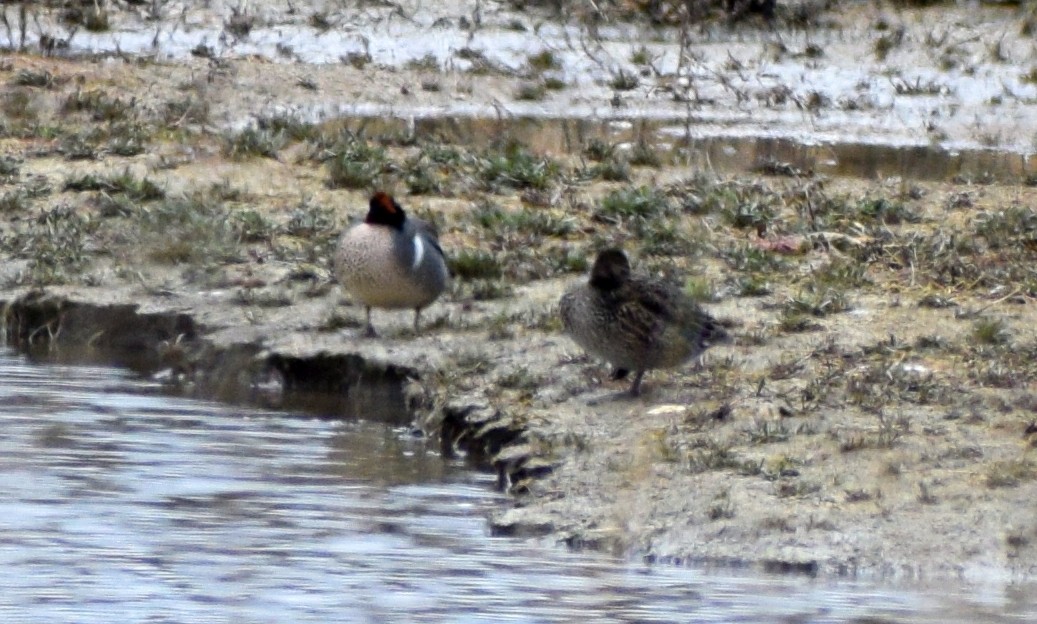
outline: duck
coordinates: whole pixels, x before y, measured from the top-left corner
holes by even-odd
[[[560,299],[560,312],[566,333],[585,351],[614,365],[614,379],[622,379],[631,371],[635,373],[629,392],[630,396],[639,396],[645,372],[652,369],[676,367],[700,355],[712,344],[730,341],[730,336],[722,326],[673,283],[632,271],[629,259],[621,249],[611,248],[598,252],[588,280],[569,289]]]
[[[414,309],[414,333],[419,331],[421,311],[437,299],[446,289],[449,279],[449,269],[434,226],[423,220],[407,216],[400,204],[388,193],[378,190],[370,198],[365,220],[345,230],[340,237],[334,257],[334,271],[339,282],[365,309],[365,336],[377,336],[371,321],[371,308],[390,309]]]

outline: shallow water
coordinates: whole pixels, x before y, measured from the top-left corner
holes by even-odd
[[[478,53],[505,75],[530,80],[529,56],[547,51],[555,63],[547,73],[562,80],[567,87],[534,101],[444,93],[441,98],[373,102],[359,96],[302,98],[295,90],[279,88],[259,106],[334,117],[494,117],[504,116],[604,120],[611,118],[685,120],[683,131],[696,140],[738,141],[747,137],[792,142],[815,150],[834,145],[857,146],[869,161],[886,161],[889,149],[906,148],[905,159],[914,159],[921,147],[950,159],[963,151],[990,168],[964,170],[966,176],[997,174],[1000,166],[1020,166],[1011,161],[987,163],[984,152],[1004,152],[1023,159],[1026,176],[1035,172],[1030,157],[1035,152],[1032,122],[1037,106],[1037,87],[1031,70],[1037,55],[1024,28],[1026,12],[952,3],[930,12],[863,2],[848,6],[832,27],[764,29],[713,27],[694,30],[683,54],[678,30],[608,22],[589,29],[572,20],[564,23],[536,11],[516,11],[507,3],[455,0],[441,2],[339,3],[311,0],[286,3],[261,0],[245,4],[249,32],[235,34],[230,26],[243,4],[218,0],[210,3],[161,2],[157,20],[144,9],[111,11],[110,31],[72,30],[49,13],[34,13],[25,44],[36,45],[43,33],[68,42],[69,53],[144,54],[166,61],[187,59],[201,47],[217,58],[260,58],[283,65],[348,67],[349,55],[362,55],[376,66],[404,69],[418,67],[430,75],[466,75],[475,66],[470,53]],[[0,46],[15,48],[23,42],[15,30],[0,30]],[[638,76],[636,88],[614,87],[617,75]],[[914,168],[901,172],[893,165],[883,165],[875,175],[914,175]],[[14,7],[1,9],[9,23],[18,23]],[[262,112],[253,107],[239,116],[244,123]],[[887,55],[875,51],[899,32]],[[314,27],[318,14],[327,27]]]
[[[606,622],[964,622],[1033,621],[1037,616],[1035,593],[1001,585],[895,589],[863,582],[644,565],[592,553],[573,553],[549,544],[489,536],[485,516],[508,501],[492,491],[493,479],[436,455],[433,444],[382,424],[320,420],[301,415],[241,408],[164,396],[154,384],[111,368],[33,363],[0,348],[0,618],[5,622],[535,622],[584,620]]]

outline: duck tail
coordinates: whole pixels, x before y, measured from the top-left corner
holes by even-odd
[[[707,315],[704,315],[701,323],[695,330],[696,337],[704,349],[714,345],[727,343],[731,341],[732,337],[725,327],[715,319]]]

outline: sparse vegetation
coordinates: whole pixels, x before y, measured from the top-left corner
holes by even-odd
[[[515,189],[529,188],[543,190],[560,181],[562,169],[559,163],[550,158],[534,155],[517,142],[509,142],[503,149],[487,151],[478,159],[477,174],[485,190],[493,192],[508,188]]]
[[[165,192],[155,183],[146,177],[138,178],[132,175],[127,169],[123,173],[107,176],[96,176],[92,174],[87,174],[66,179],[61,190],[78,192],[89,191],[100,191],[108,195],[125,194],[131,201],[142,202],[160,199],[165,196]]]
[[[142,246],[150,260],[164,264],[193,265],[211,269],[230,262],[240,261],[242,254],[239,233],[225,206],[217,200],[202,193],[196,193],[191,196],[165,200],[137,213],[136,224]]]
[[[462,280],[493,279],[502,277],[502,268],[498,259],[491,253],[479,250],[463,250],[451,258],[449,264],[452,274]]]
[[[263,157],[277,159],[279,150],[286,145],[286,137],[279,131],[274,129],[258,127],[248,127],[239,132],[225,135],[223,143],[223,152],[227,157],[235,159],[244,159],[252,157]]]
[[[658,219],[673,212],[673,207],[669,198],[662,192],[646,186],[628,187],[610,193],[604,197],[594,215],[597,220],[615,225],[628,224],[632,222]]]
[[[704,489],[683,511],[696,523],[725,529],[754,512],[740,489],[750,483],[759,499],[901,513],[902,499],[938,514],[946,504],[967,505],[974,493],[954,489],[962,474],[993,498],[1034,480],[1031,386],[1037,379],[1032,307],[1037,291],[1037,221],[1033,174],[974,162],[953,180],[916,179],[885,156],[863,180],[842,178],[820,157],[759,143],[739,174],[697,157],[718,147],[667,135],[650,122],[574,128],[512,117],[505,107],[497,120],[342,119],[271,114],[229,127],[225,90],[249,75],[221,43],[199,44],[192,74],[148,93],[110,81],[106,62],[129,74],[162,60],[110,58],[78,71],[75,58],[34,59],[29,52],[2,61],[6,89],[0,96],[0,254],[0,285],[129,284],[164,293],[203,284],[219,289],[245,308],[288,306],[335,291],[331,260],[341,227],[363,216],[368,194],[377,187],[394,193],[409,213],[436,223],[452,274],[451,289],[421,319],[426,332],[470,332],[475,343],[447,375],[467,391],[488,389],[499,411],[530,418],[578,402],[592,425],[604,422],[585,395],[620,385],[561,336],[555,290],[584,279],[597,250],[620,245],[649,273],[675,278],[734,334],[734,346],[710,350],[702,360],[652,377],[644,403],[631,403],[631,428],[654,427],[645,455]],[[847,116],[873,99],[874,84],[861,84],[848,96],[776,82],[750,58],[700,59],[691,40],[674,75],[654,51],[662,38],[632,46],[604,63],[600,85],[619,104],[658,98],[686,103],[689,123],[721,90],[751,111],[760,106],[810,118],[831,106]],[[419,105],[443,97],[476,98],[488,72],[506,96],[557,105],[572,94],[559,94],[570,49],[536,51],[507,66],[476,49],[463,48],[446,57],[420,56],[386,85],[385,101]],[[903,26],[876,23],[864,56],[885,59],[890,69],[878,80],[889,95],[944,106],[956,87],[951,78],[901,73],[896,66],[912,41]],[[977,53],[1018,62],[1019,81],[990,103],[1027,107],[1037,72],[1000,42],[936,41],[932,58],[967,77]],[[719,3],[597,3],[604,14],[652,4],[661,24],[698,7],[703,26],[725,13]],[[323,102],[344,94],[327,74],[295,68],[283,89]],[[766,51],[781,62],[828,63],[836,57],[827,47],[791,39]],[[362,41],[337,69],[350,80],[387,75]],[[606,443],[584,429],[528,444],[560,454]],[[301,331],[358,331],[362,310],[323,312]],[[756,525],[809,537],[824,529],[825,518],[796,519],[791,512]],[[623,486],[641,487],[640,448],[610,465]],[[227,42],[255,36],[260,17],[234,12],[225,25]],[[305,26],[330,35],[343,24],[338,11],[299,16]],[[543,368],[521,368],[514,358],[527,348],[542,350]],[[1007,137],[981,127],[975,139],[996,149]],[[798,23],[815,24],[822,9],[804,10]],[[115,3],[106,3],[110,25],[122,27]],[[541,28],[528,11],[514,28]],[[563,3],[576,20],[591,5]],[[792,19],[792,6],[778,6],[774,20]],[[906,482],[910,496],[887,496]],[[242,322],[261,323],[263,310]]]
[[[388,157],[382,147],[370,144],[365,138],[347,133],[328,148],[328,186],[332,188],[369,189],[379,180],[388,161]]]

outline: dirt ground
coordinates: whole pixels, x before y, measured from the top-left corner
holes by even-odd
[[[0,56],[4,113],[0,149],[0,300],[10,303],[39,290],[91,305],[138,304],[140,313],[173,312],[196,319],[201,339],[217,349],[255,344],[255,358],[349,355],[406,370],[422,386],[424,421],[432,428],[445,410],[480,405],[520,433],[500,452],[551,466],[550,473],[510,482],[516,503],[490,520],[495,530],[659,560],[759,566],[774,570],[903,578],[1033,579],[1037,539],[1037,462],[1034,457],[1037,363],[1036,189],[1023,176],[1008,184],[980,175],[933,181],[822,176],[784,163],[757,163],[742,173],[702,171],[677,144],[635,159],[643,145],[594,145],[566,154],[525,146],[517,129],[510,147],[485,140],[461,146],[400,126],[254,116],[283,126],[251,135],[242,108],[287,109],[349,99],[389,106],[401,96],[439,106],[446,92],[485,102],[512,97],[524,76],[437,71],[447,88],[422,88],[429,68],[275,63],[256,57],[137,59],[115,55],[67,58],[25,52]],[[683,369],[650,372],[640,399],[615,396],[626,387],[563,335],[556,311],[558,296],[582,276],[596,248],[621,243],[642,267],[676,275],[736,337]],[[425,312],[425,329],[413,336],[409,313],[375,312],[379,340],[360,338],[362,313],[332,281],[328,254],[340,229],[363,214],[367,195],[376,184],[393,191],[406,209],[437,221],[455,276],[450,292]],[[193,383],[174,367],[156,374],[177,383]],[[466,135],[487,134],[475,120]]]

